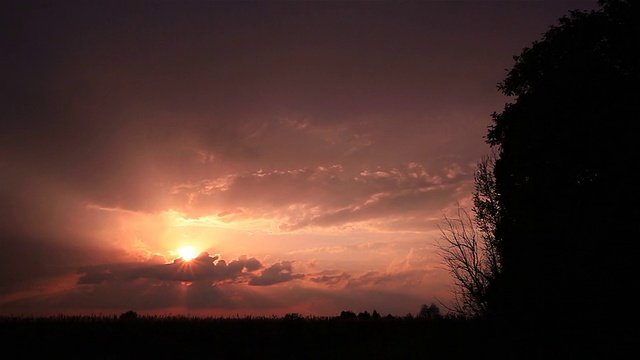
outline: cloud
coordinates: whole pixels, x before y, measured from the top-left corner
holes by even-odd
[[[343,283],[352,277],[347,273],[334,270],[333,271],[329,270],[326,270],[319,273],[315,274],[309,276],[309,280],[315,283],[327,285],[331,286],[336,285]]]
[[[412,218],[416,228],[420,226],[417,219],[421,217],[425,222],[437,211],[459,200],[462,194],[472,183],[472,167],[465,167],[466,173],[461,166],[455,174],[448,168],[441,169],[441,175],[433,174],[417,163],[409,163],[403,166],[384,169],[355,171],[339,164],[287,170],[263,170],[202,181],[195,184],[184,184],[174,188],[175,208],[189,216],[196,217],[214,213],[223,221],[230,222],[251,219],[266,218],[278,222],[281,231],[294,231],[306,228],[342,226],[352,223],[365,222],[391,227],[393,222],[401,222]]]
[[[300,308],[300,312],[317,311],[323,314],[334,315],[345,309],[371,309],[398,314],[406,313],[406,304],[384,303],[395,298],[409,302],[409,309],[417,311],[421,302],[425,302],[425,294],[436,293],[442,285],[430,269],[427,248],[409,248],[404,258],[393,260],[386,270],[377,270],[353,275],[339,268],[306,273],[295,273],[294,261],[279,261],[265,267],[257,258],[243,256],[231,261],[225,261],[218,256],[203,252],[194,260],[188,263],[179,259],[169,263],[160,263],[158,257],[152,257],[146,262],[126,262],[83,267],[77,276],[74,284],[69,283],[66,288],[50,292],[37,292],[23,298],[12,300],[6,297],[1,304],[4,313],[27,313],[44,308],[54,311],[91,313],[135,309],[140,312],[151,311],[194,314],[203,311],[218,314],[236,314],[227,311],[234,311],[255,314],[286,313]],[[389,260],[389,255],[385,249],[394,245],[382,243],[362,243],[349,246],[350,257],[362,255],[359,251],[383,251],[377,261],[382,265],[385,257]],[[271,286],[287,282],[291,283],[285,287]],[[331,252],[332,256],[343,254]]]
[[[257,259],[242,256],[227,263],[224,259],[220,261],[218,256],[212,256],[203,251],[199,256],[190,261],[185,261],[180,258],[176,259],[171,263],[165,264],[127,263],[89,266],[83,268],[78,271],[82,275],[77,284],[101,284],[107,281],[120,280],[131,281],[142,278],[163,281],[194,282],[200,282],[205,281],[211,283],[240,282],[248,282],[256,276],[252,273],[264,267]],[[296,278],[290,274],[291,270],[289,266],[289,278]],[[267,278],[274,275],[269,271]],[[281,277],[280,281],[288,281]]]
[[[300,279],[305,276],[301,274],[293,274],[292,266],[292,262],[288,261],[282,261],[271,266],[263,270],[260,276],[252,278],[249,282],[249,285],[261,286],[265,286],[270,285],[286,282],[296,279]]]
[[[20,291],[24,289],[44,286],[53,279],[71,274],[83,264],[106,261],[108,258],[117,259],[123,256],[122,252],[115,249],[107,249],[99,247],[91,242],[92,238],[80,237],[70,239],[56,235],[36,237],[25,235],[18,235],[0,232],[0,297],[14,291]]]

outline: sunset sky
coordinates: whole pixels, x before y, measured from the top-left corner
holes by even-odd
[[[182,314],[215,316],[304,314],[330,317],[346,310],[398,315],[417,312],[422,304],[449,302],[451,280],[435,250],[444,215],[453,215],[458,204],[470,210],[474,171],[481,157],[491,151],[484,139],[494,111],[500,112],[508,100],[496,88],[517,55],[572,9],[596,9],[596,1],[326,1],[242,2],[204,1],[6,1],[0,6],[0,65],[2,70],[0,124],[0,315],[117,314],[131,309],[143,314]],[[197,257],[187,262],[178,249],[192,247]]]

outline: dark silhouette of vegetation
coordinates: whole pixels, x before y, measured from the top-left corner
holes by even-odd
[[[342,311],[340,315],[340,318],[343,319],[357,319],[357,315],[352,311]]]
[[[371,316],[374,319],[380,319],[381,317],[379,313],[374,309]]]
[[[488,305],[485,296],[489,283],[487,258],[483,252],[482,239],[470,215],[462,208],[458,208],[457,218],[444,217],[445,225],[440,227],[441,233],[441,240],[437,245],[441,257],[454,281],[451,291],[454,296],[452,310],[462,315],[473,316],[484,316],[487,312]]]
[[[594,308],[619,303],[630,285],[636,281],[638,272],[633,262],[639,248],[633,236],[633,222],[619,211],[629,211],[629,200],[638,183],[638,173],[627,169],[637,163],[639,151],[635,131],[640,79],[640,14],[638,1],[607,0],[600,2],[601,10],[586,12],[575,11],[560,19],[559,25],[551,28],[542,39],[515,57],[515,64],[499,87],[504,94],[515,97],[515,102],[506,105],[503,111],[493,115],[494,124],[488,132],[487,142],[500,151],[495,166],[495,188],[501,212],[495,230],[502,265],[500,309],[506,317],[537,322],[552,315],[561,315],[572,331],[596,331],[593,326],[612,325],[615,318],[608,311],[594,311]]]
[[[123,321],[129,320],[133,320],[137,319],[138,315],[137,312],[131,310],[121,314],[119,317],[120,320]]]
[[[360,320],[366,320],[371,319],[371,314],[367,311],[365,310],[364,312],[360,312],[357,316],[357,319]]]
[[[346,311],[335,317],[315,317],[292,313],[279,317],[231,317],[147,316],[130,311],[117,316],[0,317],[0,336],[4,344],[19,351],[21,357],[44,356],[48,358],[117,359],[161,359],[216,358],[227,357],[237,359],[256,358],[279,359],[394,359],[457,358],[478,353],[477,347],[488,340],[477,336],[479,323],[447,316],[432,322],[421,316],[358,317],[354,312]],[[461,341],[472,346],[468,348],[458,346]],[[438,312],[432,303],[431,313]]]
[[[452,292],[454,296],[453,305],[449,309],[461,315],[473,317],[484,317],[491,314],[490,290],[499,274],[501,267],[497,250],[496,240],[493,230],[495,226],[495,214],[488,214],[489,211],[494,211],[493,207],[486,206],[489,201],[481,191],[489,191],[493,188],[486,185],[485,180],[480,179],[493,178],[487,174],[490,158],[486,158],[480,163],[476,180],[476,190],[474,194],[474,206],[475,220],[465,209],[458,207],[457,218],[444,217],[444,226],[440,226],[441,237],[437,244],[439,254],[452,277],[454,281]]]
[[[421,307],[419,312],[416,317],[420,319],[431,320],[437,320],[442,319],[442,315],[441,315],[439,307],[434,303],[432,303],[429,305],[423,304]]]
[[[497,280],[502,269],[500,249],[495,233],[496,226],[500,215],[500,206],[497,195],[493,170],[495,162],[495,155],[483,157],[474,176],[475,184],[475,190],[473,194],[473,218],[465,209],[458,207],[457,218],[452,218],[445,215],[444,220],[444,225],[439,227],[441,231],[441,237],[437,244],[439,254],[454,280],[452,291],[454,296],[453,303],[449,309],[463,316],[476,317],[485,317],[493,315],[495,302],[492,298]]]
[[[635,189],[638,183],[638,172],[627,170],[638,163],[640,151],[635,130],[640,78],[640,4],[636,1],[602,0],[595,11],[572,11],[514,59],[515,64],[498,89],[514,99],[499,113],[495,113],[486,139],[496,155],[483,159],[475,178],[474,218],[461,208],[458,219],[445,218],[441,248],[443,257],[455,280],[459,312],[492,319],[505,326],[508,342],[516,335],[528,339],[520,342],[519,348],[545,348],[556,353],[587,354],[591,357],[611,357],[611,352],[632,343],[621,316],[611,309],[629,301],[627,293],[638,277],[635,257],[640,247],[634,236],[634,219],[637,212]]]

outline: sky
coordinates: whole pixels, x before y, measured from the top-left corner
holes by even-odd
[[[474,171],[482,157],[492,151],[484,140],[494,112],[500,112],[509,100],[497,89],[517,55],[571,10],[597,9],[596,1],[228,1],[4,1],[0,7],[0,53],[2,105],[0,109],[0,315],[117,314],[130,310],[151,315],[236,316],[280,316],[291,312],[312,316],[336,316],[343,310],[397,315],[416,314],[422,304],[450,305],[452,280],[436,251],[444,216],[454,216],[459,206],[470,210]]]

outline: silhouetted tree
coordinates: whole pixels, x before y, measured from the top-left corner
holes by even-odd
[[[489,307],[487,293],[492,280],[492,266],[490,262],[492,258],[487,256],[484,249],[489,248],[483,245],[484,237],[480,235],[480,231],[467,211],[459,206],[457,218],[444,217],[445,225],[440,227],[441,233],[441,238],[437,245],[439,253],[447,269],[452,276],[454,281],[452,291],[454,296],[452,311],[469,316],[485,316],[489,311]]]
[[[444,217],[444,227],[440,225],[441,239],[437,244],[440,256],[454,279],[453,289],[454,299],[453,307],[449,309],[465,316],[486,316],[493,313],[492,307],[494,303],[492,299],[496,282],[501,270],[500,246],[495,235],[496,224],[500,216],[500,205],[497,197],[494,173],[495,153],[482,158],[474,175],[475,189],[473,196],[473,218],[463,208],[458,208],[457,218]]]
[[[292,322],[296,321],[297,322],[302,321],[304,320],[304,316],[298,313],[287,313],[283,318],[283,320],[288,322]]]
[[[131,310],[120,314],[119,319],[122,320],[126,321],[130,320],[134,320],[138,318],[138,316],[137,312]]]
[[[371,318],[371,314],[367,311],[363,311],[365,312],[360,312],[357,316],[358,319],[361,320],[366,320]]]
[[[374,319],[380,319],[381,317],[381,315],[374,309],[371,315],[371,318]]]
[[[357,315],[352,311],[341,311],[340,318],[343,319],[356,319],[357,317]]]
[[[496,156],[494,152],[490,155],[484,156],[478,164],[474,177],[475,190],[473,194],[473,208],[475,224],[479,231],[479,235],[482,239],[481,250],[486,259],[486,263],[487,267],[485,275],[489,278],[491,282],[498,277],[501,271],[501,260],[499,239],[495,235],[496,227],[500,217],[500,205],[497,192],[494,171]]]
[[[421,305],[420,311],[416,317],[422,319],[428,320],[432,320],[441,319],[442,317],[439,307],[434,303],[429,304],[431,305],[427,305],[425,304]]]
[[[628,170],[640,162],[636,126],[640,93],[640,52],[639,1],[601,0],[599,9],[592,11],[572,11],[514,59],[515,64],[498,89],[515,100],[493,115],[493,123],[488,132],[487,141],[498,153],[494,171],[496,200],[499,205],[499,218],[487,220],[497,226],[486,230],[494,233],[501,267],[495,302],[504,317],[537,323],[555,313],[571,331],[594,332],[594,326],[613,325],[614,311],[592,311],[596,307],[619,304],[632,284],[637,283],[638,270],[634,264],[639,247],[634,235],[635,225],[638,172]]]

